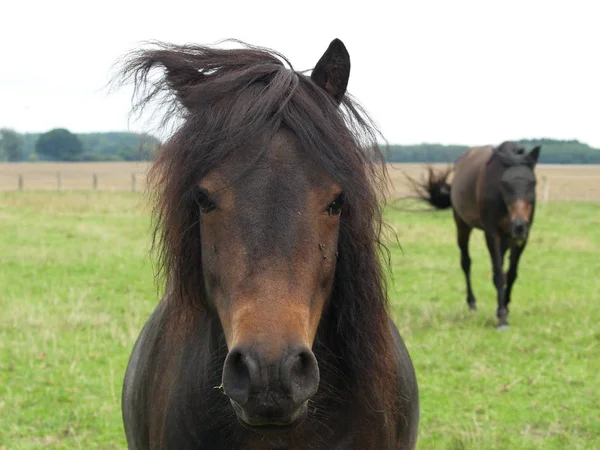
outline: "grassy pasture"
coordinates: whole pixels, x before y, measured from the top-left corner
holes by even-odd
[[[511,311],[511,329],[505,332],[495,331],[495,304],[489,260],[481,233],[472,235],[473,282],[480,310],[469,313],[464,300],[464,283],[450,213],[405,212],[405,203],[388,206],[387,219],[397,232],[403,249],[391,244],[393,281],[389,282],[392,312],[415,362],[421,395],[420,449],[600,449],[600,275],[600,204],[552,202],[540,206],[529,245],[523,256]],[[46,192],[0,192],[0,437],[0,449],[125,449],[119,406],[121,382],[129,353],[140,328],[159,298],[148,257],[150,217],[140,194],[101,192]]]

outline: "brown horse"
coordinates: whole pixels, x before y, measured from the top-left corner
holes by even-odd
[[[470,273],[471,261],[468,248],[469,239],[473,228],[484,230],[487,246],[491,257],[493,272],[493,282],[496,288],[498,305],[497,314],[499,329],[508,326],[508,305],[511,299],[511,291],[517,276],[517,266],[526,244],[533,221],[535,208],[535,190],[536,180],[534,169],[538,159],[541,147],[537,146],[526,154],[524,148],[512,142],[506,141],[496,148],[489,146],[468,149],[457,161],[453,169],[454,174],[452,184],[447,183],[450,170],[437,174],[429,169],[429,179],[423,183],[413,182],[419,196],[437,208],[442,209],[452,207],[457,230],[457,239],[461,254],[461,265],[465,275],[467,287],[467,303],[472,310],[476,310],[476,301],[471,286]],[[510,265],[507,273],[503,274],[504,255],[510,247]]]
[[[385,177],[375,139],[377,133],[364,114],[345,93],[350,69],[349,55],[341,41],[335,39],[309,76],[294,71],[280,54],[254,47],[226,50],[205,47],[164,45],[134,54],[124,68],[124,79],[134,79],[142,107],[159,94],[171,105],[170,114],[181,113],[182,124],[159,153],[149,177],[156,193],[156,242],[166,286],[166,294],[145,325],[132,352],[124,380],[122,410],[129,449],[413,449],[416,445],[419,409],[417,384],[411,360],[395,325],[388,316],[383,268],[378,257],[381,216],[380,194]],[[157,66],[164,68],[164,76],[151,82],[148,73]]]

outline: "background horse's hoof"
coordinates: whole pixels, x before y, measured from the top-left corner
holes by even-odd
[[[469,303],[468,305],[470,310],[472,311],[476,311],[477,309],[476,305],[474,304],[476,303]]]
[[[509,329],[510,328],[508,323],[501,323],[503,324],[498,324],[497,329],[499,331],[505,331]]]

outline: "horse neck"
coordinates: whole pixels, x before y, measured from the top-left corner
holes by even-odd
[[[490,160],[482,167],[480,176],[481,180],[479,187],[480,207],[482,220],[488,224],[488,227],[500,220],[507,214],[507,207],[504,202],[500,188],[501,178],[505,169],[501,161],[492,155]]]

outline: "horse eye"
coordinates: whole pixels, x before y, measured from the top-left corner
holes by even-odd
[[[344,202],[344,194],[342,193],[328,206],[327,211],[330,216],[337,216],[341,214],[341,212]]]
[[[207,192],[203,190],[197,190],[195,197],[195,201],[199,208],[202,213],[208,213],[216,209],[216,203],[212,200]]]

